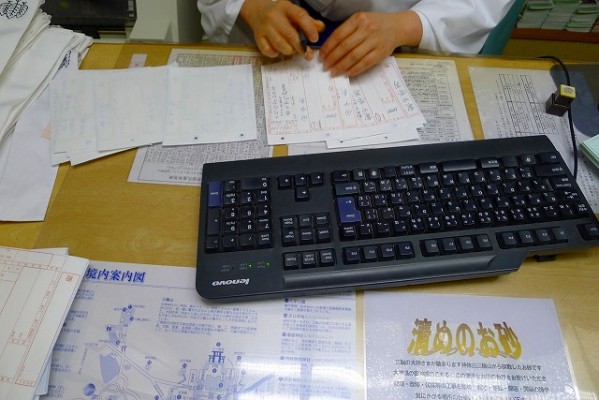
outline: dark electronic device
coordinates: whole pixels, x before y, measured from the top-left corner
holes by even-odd
[[[550,259],[557,253],[598,245],[599,235],[597,219],[557,150],[546,136],[527,137],[404,146],[391,148],[213,163],[204,164],[201,192],[196,287],[199,294],[206,299],[232,301],[310,294],[360,288],[365,289],[494,276],[517,271],[526,257],[535,255],[542,259]]]

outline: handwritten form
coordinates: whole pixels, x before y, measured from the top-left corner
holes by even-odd
[[[326,146],[321,143],[309,143],[293,144],[288,146],[288,155],[294,155],[347,150],[341,146],[347,145],[357,149],[362,148],[385,147],[414,144],[416,140],[423,143],[446,142],[474,139],[462,93],[456,66],[453,60],[397,58],[396,62],[401,70],[401,74],[410,92],[421,110],[426,122],[422,128],[418,128],[419,138],[408,141],[398,140],[394,133],[387,133],[362,139],[357,139],[341,141],[335,146]]]
[[[355,139],[398,130],[403,127],[406,134],[405,141],[418,136],[415,127],[422,126],[425,120],[406,87],[394,58],[390,57],[352,81],[345,76],[331,77],[329,72],[324,70],[321,63],[316,59],[309,62],[299,57],[284,61],[262,66],[262,75],[267,135],[269,145],[330,140]]]
[[[573,165],[573,150],[567,115],[560,117],[545,113],[545,100],[557,90],[549,71],[536,70],[471,67],[470,72],[483,129],[486,138],[516,137],[544,134],[549,138],[559,151],[564,159],[569,165]],[[588,159],[580,156],[577,182],[595,213],[599,211],[599,173]],[[577,144],[588,137],[575,129]]]
[[[33,398],[37,385],[69,309],[88,265],[88,260],[62,255],[0,247],[0,400],[25,399]]]

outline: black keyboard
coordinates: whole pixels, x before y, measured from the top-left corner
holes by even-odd
[[[203,298],[217,300],[239,300],[309,294],[349,289],[387,287],[499,275],[516,271],[526,257],[535,255],[547,260],[561,252],[599,244],[599,232],[597,219],[557,150],[546,136],[407,146],[390,148],[204,164],[201,190],[196,289]]]

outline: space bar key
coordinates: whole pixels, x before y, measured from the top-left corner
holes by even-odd
[[[497,269],[492,255],[487,256],[471,257],[467,259],[446,260],[441,263],[421,263],[401,264],[386,266],[348,270],[324,271],[311,270],[307,272],[289,274],[284,277],[285,287],[290,289],[335,288],[362,287],[389,284],[393,284],[416,282],[429,278],[468,275],[474,273],[488,274]],[[518,269],[523,258],[518,257],[511,262],[503,264],[499,269],[503,269],[507,272]]]

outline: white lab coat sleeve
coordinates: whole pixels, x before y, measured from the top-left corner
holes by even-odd
[[[515,0],[421,0],[411,7],[421,17],[423,33],[419,48],[434,51],[477,54],[483,46],[490,32],[503,18],[507,13]]]
[[[221,43],[227,43],[231,31],[236,22],[242,5],[244,0],[197,0],[197,6],[201,16],[201,23],[205,33],[212,42]]]

